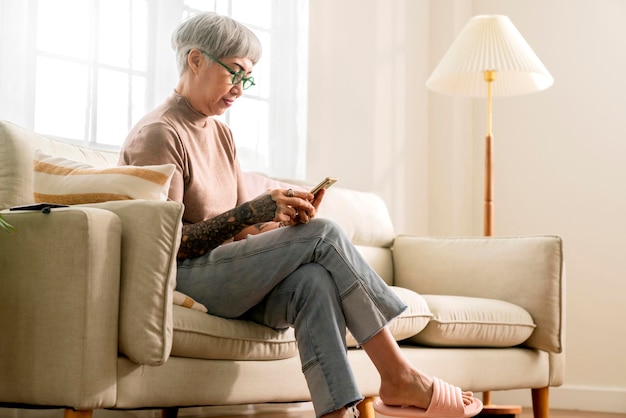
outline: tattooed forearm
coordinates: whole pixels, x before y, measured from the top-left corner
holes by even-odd
[[[277,206],[268,193],[206,221],[183,226],[181,243],[178,253],[178,258],[183,259],[197,257],[209,252],[234,236],[248,226],[270,221],[274,218]]]

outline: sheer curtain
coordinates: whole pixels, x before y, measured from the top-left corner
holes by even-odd
[[[308,18],[308,0],[0,0],[0,118],[11,121],[45,135],[89,146],[115,148],[120,146],[131,126],[144,114],[171,94],[178,77],[170,42],[170,34],[181,20],[201,11],[214,11],[231,16],[250,27],[261,40],[265,52],[254,72],[256,86],[248,90],[233,108],[221,117],[233,131],[243,169],[286,178],[303,178],[305,173]]]

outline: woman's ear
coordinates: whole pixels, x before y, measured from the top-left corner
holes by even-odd
[[[201,66],[203,60],[202,53],[199,49],[195,48],[191,50],[187,56],[187,61],[188,67],[195,73],[193,74],[197,74]]]

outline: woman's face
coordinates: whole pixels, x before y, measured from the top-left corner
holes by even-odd
[[[233,105],[236,99],[243,94],[243,87],[241,82],[235,85],[232,84],[233,76],[226,68],[213,60],[199,50],[192,50],[190,60],[198,66],[190,67],[193,72],[192,87],[188,93],[190,102],[196,110],[207,116],[221,115]],[[223,64],[235,72],[243,71],[246,77],[249,77],[253,69],[253,65],[250,59],[237,57],[218,58]]]

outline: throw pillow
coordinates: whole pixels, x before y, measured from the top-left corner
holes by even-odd
[[[103,168],[97,168],[85,163],[51,155],[37,149],[34,154],[33,169],[33,185],[34,199],[36,203],[77,204],[95,203],[108,201],[137,199],[148,200],[167,200],[170,183],[176,167],[170,164],[147,166],[122,166]]]
[[[509,347],[521,344],[529,338],[536,326],[530,314],[521,307],[505,301],[483,298],[441,295],[422,295],[434,316],[422,332],[410,338],[411,342],[423,345],[439,347]]]

